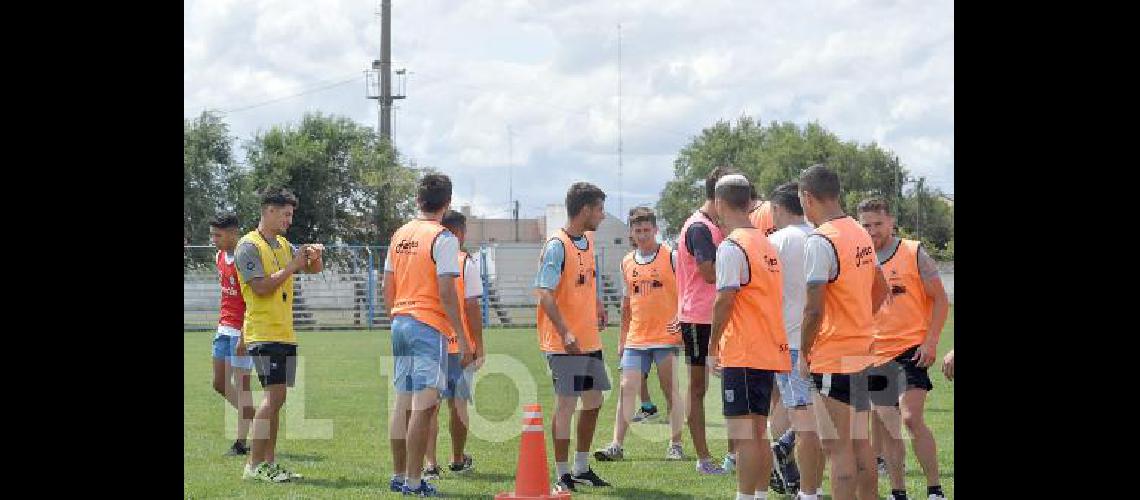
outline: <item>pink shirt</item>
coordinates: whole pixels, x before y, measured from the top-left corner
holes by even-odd
[[[676,269],[678,285],[679,321],[687,323],[711,324],[712,316],[712,308],[716,293],[715,283],[707,283],[700,274],[697,263],[694,257],[688,250],[686,244],[686,234],[690,226],[695,222],[703,222],[711,232],[714,245],[719,245],[725,236],[720,228],[698,209],[686,220],[680,232],[680,238],[678,243]]]

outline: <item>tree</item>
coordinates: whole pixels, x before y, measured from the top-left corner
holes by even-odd
[[[204,111],[197,118],[184,120],[184,237],[190,244],[205,244],[209,237],[209,222],[217,212],[226,208],[226,185],[236,169],[232,152],[232,141],[228,127],[216,112]]]
[[[869,196],[880,196],[888,199],[895,208],[900,226],[925,238],[929,247],[940,252],[953,236],[952,208],[940,201],[940,193],[925,188],[925,180],[920,178],[916,187],[904,196],[903,187],[909,175],[895,155],[873,143],[861,145],[851,141],[843,141],[816,122],[801,127],[789,122],[772,122],[764,127],[748,116],[741,116],[734,125],[723,119],[704,130],[680,151],[674,163],[674,179],[667,183],[657,204],[658,213],[673,237],[685,220],[704,201],[704,177],[716,166],[726,164],[741,170],[756,186],[764,199],[777,185],[796,179],[803,170],[816,163],[823,163],[838,172],[844,195],[841,204],[847,213],[854,213],[859,202]]]
[[[247,145],[248,171],[237,184],[239,213],[243,220],[258,220],[258,192],[270,186],[286,186],[298,196],[299,204],[287,236],[290,240],[373,245],[385,242],[400,223],[413,213],[416,171],[399,164],[397,153],[370,128],[359,124],[346,117],[308,113],[295,125],[274,126],[256,135]]]

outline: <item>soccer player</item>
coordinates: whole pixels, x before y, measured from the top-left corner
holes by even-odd
[[[466,219],[462,213],[450,209],[442,219],[443,226],[459,239],[459,249],[458,253],[460,274],[456,279],[456,291],[461,294],[462,305],[459,312],[468,344],[472,349],[474,361],[465,371],[460,365],[457,338],[448,337],[448,360],[446,388],[440,393],[448,402],[450,413],[449,428],[451,437],[452,457],[448,467],[452,473],[464,473],[473,469],[473,458],[464,452],[468,429],[468,419],[467,406],[472,402],[471,381],[474,373],[482,364],[485,358],[482,335],[482,313],[479,303],[483,288],[479,270],[470,255],[464,250]],[[428,442],[426,454],[426,467],[422,477],[429,479],[439,479],[440,471],[436,458],[436,450],[439,426],[437,418],[432,418],[431,438]]]
[[[565,199],[568,221],[544,246],[534,285],[539,301],[537,312],[537,340],[550,368],[556,399],[552,429],[556,475],[555,489],[576,492],[576,485],[611,486],[594,473],[587,463],[603,396],[602,392],[611,389],[604,363],[599,328],[606,323],[606,315],[597,293],[594,233],[604,217],[605,193],[593,184],[578,182],[570,186]],[[572,471],[569,463],[570,423],[579,399],[583,408],[578,412],[576,452]]]
[[[436,487],[423,479],[421,468],[441,393],[447,390],[448,358],[448,339],[456,339],[460,369],[472,363],[473,350],[463,332],[456,281],[460,275],[458,238],[440,223],[452,200],[452,183],[447,175],[429,173],[419,180],[417,192],[418,217],[401,226],[392,236],[385,264],[383,293],[392,323],[392,352],[394,359],[396,406],[390,421],[390,439],[393,456],[394,473],[389,485],[391,490],[422,496],[436,496]]]
[[[874,351],[876,358],[872,374],[883,379],[882,390],[872,391],[871,398],[877,418],[873,421],[872,438],[884,447],[893,500],[906,499],[904,468],[905,447],[899,426],[900,418],[912,439],[914,453],[927,478],[927,497],[932,500],[945,498],[941,488],[935,439],[924,419],[924,408],[927,395],[933,388],[927,369],[937,360],[937,344],[949,310],[949,301],[935,263],[918,241],[898,238],[894,233],[895,219],[886,200],[879,198],[869,198],[858,205],[858,216],[863,227],[870,235],[875,245],[876,255],[890,286],[888,298],[874,317]]]
[[[269,188],[262,194],[260,219],[256,229],[243,236],[238,242],[235,253],[235,262],[242,297],[246,305],[241,339],[251,356],[265,395],[252,423],[252,445],[242,478],[277,483],[299,478],[299,474],[292,473],[275,462],[275,455],[280,413],[287,397],[287,388],[294,385],[296,374],[297,342],[293,325],[294,274],[301,272],[316,273],[323,269],[322,257],[323,245],[307,244],[295,249],[284,236],[292,221],[298,198],[284,188]]]
[[[688,425],[697,457],[696,470],[701,474],[726,474],[726,468],[713,463],[707,444],[705,426],[704,399],[708,384],[706,364],[712,320],[712,307],[716,292],[714,284],[716,280],[715,263],[717,248],[724,236],[720,227],[714,221],[719,217],[713,202],[715,185],[719,177],[737,172],[729,166],[718,166],[712,170],[705,180],[705,202],[684,223],[681,229],[677,253],[678,305],[677,325],[681,331],[686,361],[689,366],[690,377],[687,403]],[[734,461],[731,451],[725,459],[725,466],[731,466]]]
[[[737,500],[766,499],[766,488],[761,489],[772,462],[767,434],[767,417],[769,413],[775,373],[789,371],[792,367],[782,317],[782,280],[778,253],[761,231],[751,226],[747,213],[751,183],[742,175],[730,174],[720,178],[715,185],[715,206],[724,230],[729,232],[717,248],[716,269],[717,296],[714,301],[708,362],[709,368],[721,372],[723,411],[729,436],[737,453]]]
[[[822,165],[815,165],[805,170],[799,178],[799,197],[807,219],[817,226],[805,243],[806,303],[801,334],[802,349],[799,370],[805,375],[809,369],[815,390],[812,405],[823,447],[831,466],[832,497],[836,500],[872,500],[877,494],[877,472],[867,433],[870,404],[866,369],[872,364],[873,315],[887,295],[887,285],[878,267],[871,238],[856,220],[844,214],[840,204],[840,183],[836,173]]]
[[[253,364],[241,342],[241,331],[244,319],[245,305],[238,283],[235,256],[239,226],[236,214],[224,212],[210,222],[210,241],[218,250],[215,260],[221,287],[220,317],[216,335],[213,340],[213,389],[239,412],[236,439],[225,455],[248,455],[247,438],[250,424],[255,411],[250,390],[250,373]]]
[[[670,248],[656,240],[658,230],[655,214],[647,207],[634,207],[629,214],[629,223],[638,248],[624,256],[621,266],[623,283],[622,319],[619,340],[622,374],[619,400],[617,406],[613,439],[610,445],[593,453],[598,461],[621,460],[624,455],[622,446],[633,413],[637,395],[647,384],[642,382],[654,363],[658,368],[658,376],[669,413],[671,440],[666,455],[667,460],[683,460],[681,440],[684,415],[674,385],[674,368],[681,341],[677,332],[668,330],[668,324],[676,316],[677,292],[674,258]]]
[[[771,235],[778,229],[774,219],[772,202],[760,200],[758,192],[753,185],[751,192],[751,200],[748,213],[750,222],[753,226],[761,230],[766,237]]]
[[[798,498],[816,500],[815,493],[822,484],[823,456],[811,408],[812,400],[809,380],[794,370],[789,373],[777,373],[776,377],[781,403],[788,411],[792,426],[772,446],[777,465],[775,469],[792,491],[798,487],[802,492]],[[798,194],[798,183],[790,182],[779,186],[773,192],[770,200],[776,230],[768,239],[777,250],[782,268],[783,300],[783,318],[793,366],[798,363],[801,356],[801,332],[806,295],[806,284],[804,272],[804,255],[806,240],[813,230],[806,222]],[[794,449],[795,462],[788,460]]]

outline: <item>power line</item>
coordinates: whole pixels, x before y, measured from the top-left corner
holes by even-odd
[[[354,82],[359,81],[359,76],[358,76],[327,85],[285,96],[242,107],[222,111],[228,113],[234,113],[248,110],[293,98],[326,90]]]

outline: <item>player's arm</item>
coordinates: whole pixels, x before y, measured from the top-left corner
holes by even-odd
[[[716,270],[715,263],[718,250],[712,239],[711,231],[707,226],[701,223],[693,223],[686,232],[686,247],[697,263],[698,271],[704,281],[711,284],[716,282]]]
[[[874,277],[872,289],[872,314],[877,313],[881,306],[886,300],[889,295],[889,286],[880,266],[876,266],[874,270]]]
[[[821,327],[824,310],[824,303],[823,296],[825,288],[832,277],[832,272],[837,264],[834,260],[834,250],[830,243],[824,236],[812,235],[807,238],[804,249],[806,284],[806,297],[803,320],[801,331],[801,364],[806,367],[816,337]]]
[[[471,347],[468,343],[459,312],[459,293],[456,288],[456,280],[460,273],[458,260],[459,244],[458,239],[446,230],[437,237],[432,246],[432,256],[435,261],[435,268],[440,299],[451,326],[456,335],[462,367],[469,364],[473,353]]]
[[[618,352],[619,356],[623,352],[628,333],[631,317],[631,307],[629,297],[626,296],[622,298],[621,311],[621,323],[618,347]]]
[[[466,335],[463,334],[464,330],[460,320],[458,298],[455,283],[456,277],[452,275],[438,275],[437,280],[441,301],[450,323],[455,332],[459,347],[459,356],[464,357],[473,353],[467,341]]]
[[[708,352],[708,356],[715,359],[719,357],[719,345],[721,336],[731,314],[735,297],[743,280],[743,266],[747,265],[741,248],[727,240],[718,247],[715,261],[716,271],[716,284],[717,292],[713,305],[711,329]],[[708,363],[712,368],[716,369],[715,363]]]
[[[392,320],[392,311],[395,294],[395,275],[391,269],[386,269],[383,276],[382,289],[386,314],[390,321]]]
[[[479,300],[484,293],[483,284],[473,260],[469,256],[464,263],[464,272],[466,289],[464,293],[464,301],[463,305],[467,322],[467,331],[470,332],[475,344],[472,352],[475,357],[479,359],[477,367],[481,365],[481,360],[485,355],[482,327],[483,319]]]
[[[936,361],[937,347],[943,327],[948,316],[949,306],[949,301],[935,263],[924,250],[920,248],[918,254],[918,265],[925,294],[932,299],[932,315],[928,330],[919,351],[916,355],[919,366],[928,367]]]
[[[538,298],[539,306],[554,325],[555,329],[568,353],[577,354],[581,352],[577,345],[574,333],[569,331],[558,308],[553,295],[553,291],[560,281],[562,269],[565,258],[565,252],[560,241],[550,240],[543,251],[542,262],[534,284]]]
[[[823,315],[823,292],[827,282],[809,282],[806,286],[806,297],[801,334],[801,350],[802,354],[801,359],[806,360],[809,355],[816,336],[820,329]]]
[[[265,277],[261,262],[259,252],[255,245],[247,243],[239,246],[235,254],[238,272],[242,273],[254,294],[260,297],[265,297],[275,294],[284,282],[303,267],[305,262],[303,252],[294,252],[294,258],[287,263],[283,268]]]

